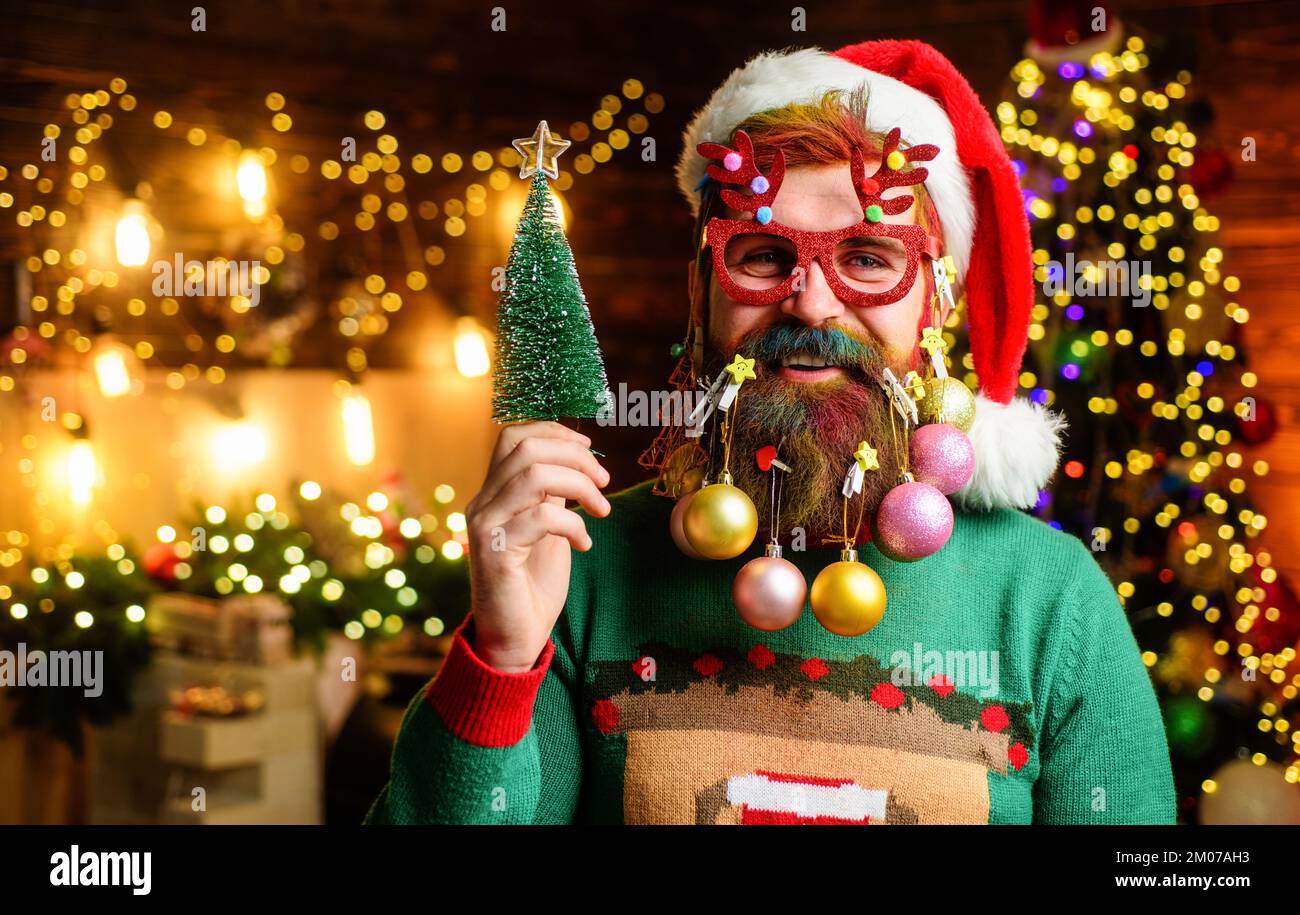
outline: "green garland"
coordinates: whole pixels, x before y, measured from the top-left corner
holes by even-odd
[[[454,629],[469,611],[468,566],[448,529],[450,513],[419,512],[396,501],[375,512],[361,503],[294,497],[291,515],[263,493],[236,509],[196,505],[184,522],[160,531],[167,539],[140,553],[115,543],[102,554],[77,553],[0,587],[0,650],[18,651],[103,651],[102,695],[87,697],[81,687],[14,688],[6,697],[17,704],[14,724],[46,730],[82,752],[82,722],[101,725],[130,710],[133,676],[150,662],[150,645],[145,622],[149,596],[170,590],[216,599],[239,593],[271,592],[289,604],[296,644],[301,648],[322,648],[328,635],[338,632],[363,642],[392,637],[414,623],[432,637]]]

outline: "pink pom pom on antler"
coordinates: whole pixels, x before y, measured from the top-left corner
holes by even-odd
[[[780,188],[785,172],[784,152],[778,149],[770,172],[765,177],[757,168],[751,139],[744,130],[735,132],[736,151],[715,143],[702,143],[697,146],[698,153],[705,158],[722,161],[722,165],[712,164],[707,167],[707,175],[722,184],[749,188],[752,193],[748,196],[730,188],[722,190],[721,197],[726,205],[739,212],[757,212],[759,208],[771,206]]]

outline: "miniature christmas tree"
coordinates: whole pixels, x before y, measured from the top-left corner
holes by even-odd
[[[499,299],[493,420],[503,423],[534,420],[555,420],[561,417],[594,418],[608,402],[609,392],[603,363],[573,256],[553,204],[545,176],[557,177],[556,157],[570,144],[551,135],[544,120],[532,138],[514,141],[524,159],[520,177],[532,177],[532,183],[506,266],[505,287]]]

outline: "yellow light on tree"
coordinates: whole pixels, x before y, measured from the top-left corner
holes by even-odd
[[[236,172],[237,185],[245,213],[252,219],[259,219],[267,213],[267,200],[268,182],[266,170],[260,156],[252,150],[245,150],[241,155]]]
[[[349,460],[356,466],[367,466],[375,459],[375,445],[372,414],[370,402],[364,394],[355,391],[342,398],[342,417],[346,449]]]
[[[96,344],[92,359],[97,383],[102,395],[107,398],[120,397],[130,392],[132,383],[128,362],[129,349],[107,337],[102,337]]]
[[[151,242],[145,205],[140,200],[129,200],[124,204],[122,213],[117,221],[115,233],[116,253],[118,263],[124,267],[135,267],[144,265],[148,260],[151,247]]]
[[[482,377],[490,370],[490,361],[485,334],[476,320],[471,317],[461,317],[457,322],[454,342],[455,360],[458,372],[467,378]]]
[[[91,501],[93,489],[97,481],[98,469],[96,457],[90,442],[84,439],[79,439],[73,442],[68,455],[66,470],[71,499],[74,504],[81,506],[87,505]]]

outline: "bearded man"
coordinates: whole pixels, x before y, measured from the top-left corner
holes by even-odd
[[[720,428],[715,408],[705,472],[719,476],[719,447],[736,486],[765,511],[764,535],[791,545],[784,557],[808,581],[844,555],[871,567],[888,605],[866,630],[839,631],[798,601],[782,626],[749,625],[733,599],[733,581],[762,545],[717,562],[682,554],[669,534],[673,502],[701,448],[677,428],[651,454],[661,477],[606,499],[608,479],[584,435],[555,423],[522,423],[501,431],[483,487],[467,508],[473,607],[438,675],[409,706],[394,752],[390,779],[367,822],[573,823],[1172,823],[1176,810],[1170,762],[1156,699],[1121,605],[1104,573],[1081,542],[1026,514],[1055,468],[1061,420],[1014,396],[1033,298],[1028,232],[1016,179],[993,124],[965,80],[937,50],[918,42],[881,41],[826,52],[810,49],[760,55],[733,73],[691,122],[676,175],[697,217],[691,328],[677,376],[692,388],[711,382],[738,353],[755,363]],[[943,370],[922,339],[950,316],[944,263],[950,263],[967,305],[973,363],[980,387],[970,431],[975,469],[958,493],[948,542],[925,558],[900,557],[849,516],[872,517],[908,467],[906,410],[881,380]],[[864,441],[875,447],[855,490],[844,477]],[[754,456],[769,445],[789,471],[760,467]],[[782,475],[780,512],[773,508],[771,473]]]

